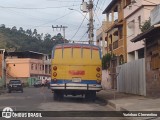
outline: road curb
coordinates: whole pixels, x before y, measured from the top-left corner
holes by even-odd
[[[1,91],[0,89],[0,95],[7,93],[5,92],[7,91]]]
[[[117,110],[116,104],[115,104],[109,100],[104,99],[99,96],[97,96],[97,100],[107,103],[105,104],[111,107],[116,110]]]
[[[111,101],[113,100],[109,100],[102,98],[104,97],[98,96],[97,95],[97,99],[106,103],[106,105],[107,105],[113,108],[114,110],[119,111],[124,111],[128,112],[130,111],[126,109],[119,105],[114,103],[114,102]]]

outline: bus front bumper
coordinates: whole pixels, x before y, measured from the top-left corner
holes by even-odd
[[[71,83],[67,83],[65,84],[50,84],[50,89],[55,90],[91,90],[98,91],[102,90],[102,86],[97,84],[77,84]]]

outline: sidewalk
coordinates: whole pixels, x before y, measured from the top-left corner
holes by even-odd
[[[6,93],[6,89],[4,89],[0,87],[0,95]]]
[[[113,108],[117,111],[160,111],[160,98],[149,98],[142,96],[135,95],[131,94],[120,93],[114,90],[103,90],[97,93],[97,98],[103,100],[104,100],[108,103],[106,104],[110,106]]]
[[[160,98],[149,98],[142,96],[135,95],[131,94],[120,93],[115,91],[115,90],[103,90],[99,92],[98,91],[97,96],[100,100],[101,99],[105,100],[108,104],[109,105],[111,106],[118,111],[124,111],[122,110],[131,111],[160,111]]]

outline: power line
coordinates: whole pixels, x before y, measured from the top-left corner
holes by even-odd
[[[48,21],[49,19],[42,18],[33,16],[33,15],[25,13],[21,11],[16,11],[9,9],[7,9],[7,12],[9,12],[9,14],[15,13],[14,14],[22,16],[26,16],[25,17],[27,16],[33,19],[38,20],[44,22],[44,21]],[[12,13],[11,13],[11,12],[12,12]]]
[[[53,26],[52,24],[53,32],[55,27],[56,29],[59,28],[60,28],[60,32],[62,28],[63,30],[63,36],[65,40],[65,29],[69,27],[65,26],[60,25],[62,26],[60,26],[56,25],[58,26]]]
[[[47,1],[60,2],[81,2],[79,1],[74,1],[76,0],[72,1],[67,1],[69,0],[66,1],[62,0],[64,1],[59,0],[61,1],[57,0],[47,0]]]
[[[98,5],[99,1],[100,0],[97,0],[97,3],[94,10],[95,11]]]
[[[83,35],[80,39],[79,41],[83,39],[82,38],[87,34],[87,30],[84,35],[83,33]]]
[[[102,9],[105,4],[105,0],[104,0],[102,4],[100,4],[102,5],[98,7],[97,5],[98,11],[96,12],[99,12],[99,10],[104,11],[103,9]]]
[[[53,22],[58,20],[74,12],[69,12],[71,13],[68,13],[58,18],[48,22],[44,23],[40,25],[34,27],[39,27]]]
[[[28,10],[32,9],[30,10],[35,9],[45,9],[58,8],[71,7],[76,6],[80,6],[78,5],[72,5],[70,6],[64,6],[50,7],[46,7],[40,8],[36,8],[32,7],[34,8],[21,7],[10,7],[0,6],[0,8],[4,8],[7,9],[5,8],[16,9],[30,9]]]
[[[80,29],[85,19],[87,14],[86,14],[81,23],[77,30],[70,40],[72,40],[76,35]]]

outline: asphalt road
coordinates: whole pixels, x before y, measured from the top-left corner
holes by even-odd
[[[69,96],[65,97],[63,101],[54,101],[53,98],[53,93],[48,89],[44,87],[40,87],[42,88],[24,88],[24,93],[18,92],[7,93],[5,94],[0,95],[0,111],[2,111],[2,109],[6,107],[10,107],[15,111],[113,111],[113,109],[108,106],[104,102],[97,100],[94,102],[89,102],[85,100],[82,96],[75,96],[77,97]],[[55,117],[54,116],[54,120],[64,120],[62,119],[69,120],[73,120],[71,119],[78,120],[98,120],[96,119],[103,120],[109,119],[118,120],[124,120],[124,118],[120,118],[116,117],[112,118],[100,117],[82,117],[78,116],[80,117]],[[46,117],[48,118],[41,117],[43,118],[31,118],[30,119],[37,120],[42,119],[48,120],[52,120],[53,118],[51,117]],[[24,119],[29,119],[29,118],[23,118]],[[22,118],[18,118],[18,119],[22,119]]]

